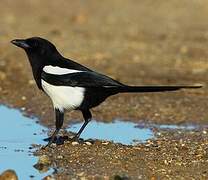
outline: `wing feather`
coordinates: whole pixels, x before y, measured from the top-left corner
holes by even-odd
[[[53,85],[60,86],[85,87],[106,87],[104,88],[113,87],[122,87],[125,86],[121,83],[109,77],[95,72],[91,72],[87,71],[73,73],[67,74],[63,74],[59,75],[47,73],[43,71],[41,75],[41,78],[45,81]]]

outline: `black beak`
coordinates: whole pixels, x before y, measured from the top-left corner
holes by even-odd
[[[27,49],[31,47],[26,43],[26,40],[22,39],[15,39],[10,42],[15,45],[24,49]]]

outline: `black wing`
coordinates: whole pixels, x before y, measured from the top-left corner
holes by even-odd
[[[73,73],[60,75],[50,74],[43,71],[41,75],[41,79],[53,85],[59,86],[86,87],[103,87],[107,88],[120,87],[124,87],[125,85],[107,76],[91,71],[86,71]]]
[[[117,93],[120,92],[141,92],[139,93],[146,92],[156,92],[171,91],[175,91],[184,88],[200,88],[203,86],[199,85],[174,85],[146,86],[131,86],[125,85],[107,76],[97,73],[93,71],[86,71],[67,74],[60,75],[50,74],[43,71],[41,75],[41,78],[45,81],[53,85],[60,86],[84,87],[88,88],[107,89]]]

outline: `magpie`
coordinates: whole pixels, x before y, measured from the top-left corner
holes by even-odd
[[[33,38],[21,39],[15,39],[10,42],[25,50],[30,63],[35,81],[39,89],[46,93],[51,98],[55,113],[55,123],[56,129],[50,138],[46,147],[49,146],[56,141],[58,133],[63,124],[64,118],[64,112],[67,110],[77,110],[81,111],[84,119],[84,123],[73,139],[78,140],[82,132],[91,119],[92,115],[90,109],[97,106],[110,96],[119,93],[138,93],[153,92],[174,91],[183,88],[200,88],[201,86],[194,85],[188,86],[172,85],[174,86],[132,86],[126,85],[98,72],[92,70],[78,63],[66,58],[61,55],[53,44],[47,40],[39,37],[31,37]]]

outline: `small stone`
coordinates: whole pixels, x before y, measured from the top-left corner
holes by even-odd
[[[34,165],[32,166],[41,172],[43,173],[48,171],[49,169],[49,165],[50,167],[51,162],[48,156],[46,155],[42,155],[41,157],[40,155],[38,162]]]
[[[138,179],[143,179],[142,175],[140,175],[139,174]]]
[[[159,132],[156,134],[159,136],[161,136],[161,133]]]
[[[110,143],[108,142],[102,142],[103,145],[108,145]]]
[[[35,81],[34,80],[30,80],[29,79],[28,84],[31,85],[35,84]]]
[[[202,132],[203,134],[207,134],[207,131],[203,130]]]
[[[43,155],[39,157],[38,163],[41,164],[47,165],[51,163],[49,157],[47,155]]]
[[[83,176],[84,174],[84,172],[79,172],[81,173],[77,173],[77,176]]]
[[[0,59],[0,66],[3,67],[7,64],[6,63],[3,59]]]
[[[63,156],[60,155],[56,157],[59,159],[63,159]]]
[[[3,172],[0,176],[0,180],[18,180],[18,178],[16,172],[13,170],[7,170]]]
[[[158,179],[154,176],[153,176],[149,179],[152,180],[156,180]]]
[[[22,100],[26,100],[26,97],[24,96],[21,97]]]
[[[85,141],[85,144],[90,146],[91,144],[92,146],[92,143],[87,141],[86,143]]]
[[[47,176],[42,179],[45,180],[55,180],[55,178],[54,178],[50,175]]]
[[[157,117],[161,115],[159,113],[155,113],[156,118]]]
[[[79,143],[75,141],[71,143],[73,146],[80,144]]]
[[[52,147],[56,147],[57,146],[56,143],[52,143],[51,145]]]
[[[24,111],[27,109],[25,107],[21,107],[21,110]]]

